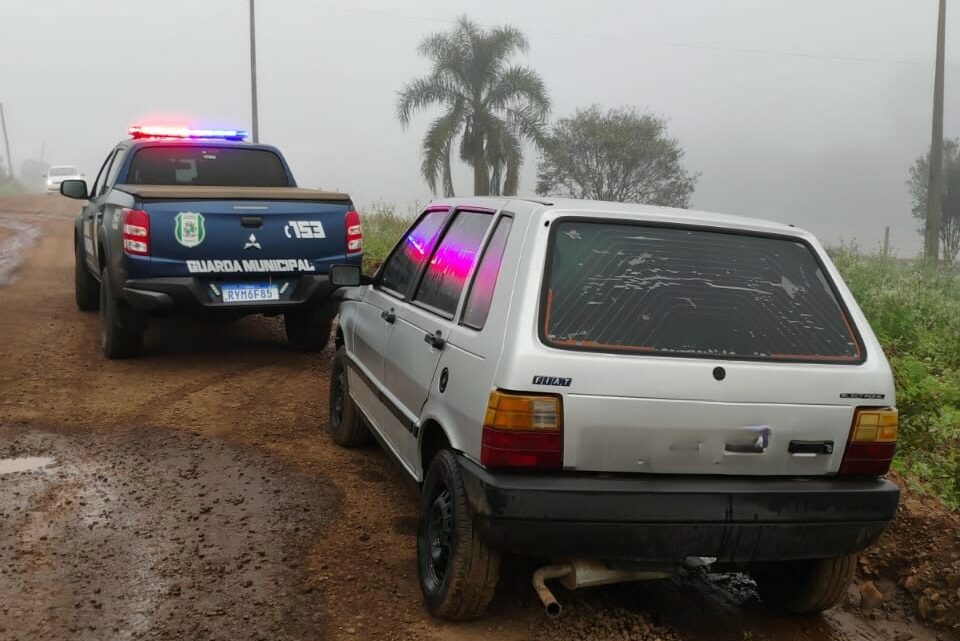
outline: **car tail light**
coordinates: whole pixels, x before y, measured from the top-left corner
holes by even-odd
[[[122,236],[124,252],[129,255],[138,255],[145,256],[150,254],[150,234],[149,215],[143,210],[123,209],[121,213],[122,217]]]
[[[345,219],[346,235],[346,255],[356,254],[362,252],[362,236],[360,216],[356,210],[351,210],[346,213]]]
[[[482,430],[481,464],[493,468],[523,468],[558,469],[562,467],[562,428],[561,399],[556,396],[515,394],[493,391],[489,397]]]
[[[838,474],[845,476],[875,476],[884,474],[888,471],[894,455],[898,433],[898,413],[896,409],[888,408],[856,408],[852,428]]]

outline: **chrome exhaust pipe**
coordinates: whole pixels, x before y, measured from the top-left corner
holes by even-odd
[[[532,583],[537,595],[543,604],[546,613],[549,617],[554,618],[558,617],[562,611],[562,607],[556,599],[549,587],[545,584],[545,580],[565,577],[571,574],[574,570],[573,566],[568,563],[566,564],[552,565],[539,568],[533,574]]]

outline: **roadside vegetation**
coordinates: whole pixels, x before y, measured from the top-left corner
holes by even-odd
[[[372,276],[386,258],[393,247],[418,214],[420,209],[419,203],[413,203],[404,211],[399,210],[397,206],[379,200],[361,209],[362,221],[362,226],[364,237],[363,272]]]
[[[833,258],[883,346],[893,369],[897,385],[897,405],[900,411],[900,436],[895,467],[920,488],[934,492],[953,508],[960,508],[960,273],[954,269],[933,269],[918,261],[906,261],[887,256],[865,256],[847,248],[835,252]]]
[[[26,192],[25,187],[18,181],[14,179],[4,178],[0,177],[0,197],[20,194]]]

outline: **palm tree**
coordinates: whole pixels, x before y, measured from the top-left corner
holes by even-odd
[[[424,39],[417,51],[432,60],[433,68],[430,74],[407,83],[398,95],[397,116],[402,126],[407,127],[414,112],[435,105],[444,106],[445,112],[433,121],[424,136],[421,172],[432,191],[437,192],[437,179],[441,178],[443,195],[454,196],[451,169],[451,152],[460,136],[459,155],[474,170],[474,191],[476,195],[501,194],[516,195],[523,158],[523,144],[528,141],[540,146],[544,137],[546,118],[551,107],[542,78],[529,68],[508,65],[515,52],[525,52],[529,46],[523,34],[511,25],[485,29],[462,16],[450,32],[434,34]]]

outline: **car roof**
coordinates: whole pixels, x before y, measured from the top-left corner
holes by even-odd
[[[542,197],[528,198],[487,196],[481,197],[444,199],[436,202],[460,206],[472,205],[497,209],[508,207],[508,203],[519,201],[532,205],[531,215],[541,218],[569,215],[590,218],[622,217],[640,222],[672,223],[775,233],[796,236],[813,237],[809,233],[792,225],[764,219],[717,213],[699,210],[656,206],[636,203],[623,203],[603,201]]]

